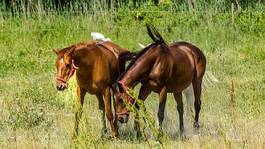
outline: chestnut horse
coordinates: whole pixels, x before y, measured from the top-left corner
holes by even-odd
[[[128,121],[129,111],[126,105],[133,105],[139,110],[139,105],[135,101],[128,93],[128,88],[134,88],[138,83],[142,83],[138,98],[144,102],[148,95],[153,91],[159,94],[159,107],[157,116],[158,116],[160,130],[162,130],[162,124],[164,117],[164,113],[167,96],[167,93],[173,93],[175,100],[177,103],[177,109],[179,113],[179,120],[180,134],[182,135],[184,130],[183,117],[183,112],[182,91],[188,87],[192,82],[195,98],[194,106],[195,108],[195,118],[194,127],[199,129],[199,114],[201,106],[201,86],[206,67],[206,58],[200,49],[190,43],[184,42],[176,42],[168,45],[155,28],[151,25],[147,25],[148,34],[154,42],[139,52],[134,61],[131,62],[123,74],[119,78],[115,86],[115,103],[116,115],[119,121],[123,123]],[[135,123],[135,127],[138,137],[140,134],[138,118],[136,114]]]
[[[60,92],[67,88],[68,84],[67,85],[68,80],[72,77],[76,70],[77,90],[77,111],[75,115],[75,132],[74,137],[78,132],[78,126],[82,113],[82,108],[84,101],[85,94],[89,93],[97,96],[98,102],[98,106],[102,113],[102,121],[103,125],[102,132],[106,132],[105,110],[106,112],[106,116],[109,121],[111,128],[113,137],[118,137],[117,122],[113,117],[111,106],[111,89],[112,85],[117,79],[119,75],[125,68],[125,61],[134,55],[130,52],[111,42],[95,41],[87,41],[89,42],[84,42],[70,46],[59,51],[54,50],[58,57],[55,64],[57,69],[56,87]]]

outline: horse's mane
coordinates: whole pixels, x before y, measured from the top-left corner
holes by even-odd
[[[58,51],[58,54],[59,58],[63,57],[65,53],[69,50],[73,48],[77,49],[78,47],[92,45],[96,43],[97,42],[91,41],[85,41],[83,42],[79,42],[81,43],[71,45],[62,49]]]
[[[64,48],[58,51],[58,57],[61,58],[62,58],[67,51],[75,47],[75,45],[71,45],[71,46]]]
[[[151,47],[163,44],[164,45],[166,46],[163,46],[163,49],[168,49],[167,43],[166,42],[157,30],[152,24],[148,24],[146,25],[148,34],[151,38],[153,41],[153,43],[144,48],[138,52],[137,56],[131,61],[126,69],[119,78],[118,80],[120,80],[127,72],[133,65],[137,60],[140,57],[150,49]]]
[[[129,64],[125,70],[119,78],[119,79],[123,77],[126,73],[133,65],[139,57],[140,57],[145,53],[153,46],[157,43],[153,43],[151,44],[138,52],[136,56]]]

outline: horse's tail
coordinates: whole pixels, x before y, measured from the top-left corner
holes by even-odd
[[[186,111],[187,115],[191,115],[192,109],[193,109],[194,101],[195,100],[193,88],[192,84],[190,84],[190,86],[186,88],[183,92],[186,98],[187,102],[187,107]],[[204,77],[203,76],[202,86],[202,90],[205,91],[206,89],[219,82],[219,80],[213,75],[211,71],[206,71]]]
[[[209,87],[215,84],[216,83],[220,82],[219,81],[212,73],[211,71],[206,71],[204,75],[202,85],[202,89],[205,90]]]

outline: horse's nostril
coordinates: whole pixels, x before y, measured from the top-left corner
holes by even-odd
[[[121,117],[119,117],[118,120],[121,124],[122,123],[124,122],[124,119]]]
[[[65,89],[65,86],[62,84],[56,86],[57,90],[61,91]]]

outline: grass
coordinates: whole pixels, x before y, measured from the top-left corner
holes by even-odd
[[[199,12],[194,15],[183,12],[179,13],[159,12],[153,16],[152,12],[137,11],[123,14],[123,9],[110,17],[108,13],[98,14],[83,13],[78,15],[69,13],[64,14],[50,13],[46,14],[38,13],[28,16],[8,16],[0,12],[0,117],[0,148],[71,148],[75,145],[78,148],[146,148],[150,147],[146,141],[135,139],[135,133],[133,129],[133,116],[128,124],[120,126],[121,139],[111,140],[100,138],[101,122],[96,98],[90,95],[86,96],[82,121],[80,125],[80,134],[75,144],[71,140],[74,125],[75,97],[75,79],[71,80],[69,90],[62,92],[57,92],[54,84],[55,68],[54,64],[56,57],[50,49],[55,48],[62,48],[77,42],[91,39],[90,32],[95,31],[103,33],[116,43],[131,50],[138,50],[138,42],[145,44],[151,42],[145,31],[144,23],[152,21],[159,29],[164,37],[170,42],[181,40],[192,42],[203,50],[208,60],[208,69],[221,81],[203,91],[202,100],[201,120],[202,127],[198,135],[193,131],[191,118],[185,118],[185,127],[187,139],[183,142],[178,136],[178,113],[172,95],[168,95],[168,101],[166,107],[166,116],[163,127],[166,135],[162,139],[163,147],[170,148],[265,148],[265,141],[265,113],[265,95],[264,91],[265,87],[264,67],[265,57],[265,44],[262,16],[262,11],[243,11],[236,13],[235,24],[231,23],[230,13],[220,13],[212,11]],[[147,111],[152,114],[151,119],[156,120],[156,112],[158,108],[158,97],[155,93],[146,100]],[[155,139],[151,130],[147,128],[147,135],[152,148],[162,148],[161,144]],[[231,102],[231,81],[234,81],[234,97],[235,103]],[[145,16],[143,21],[133,19],[135,14]],[[255,22],[256,18],[261,18],[261,22]]]

